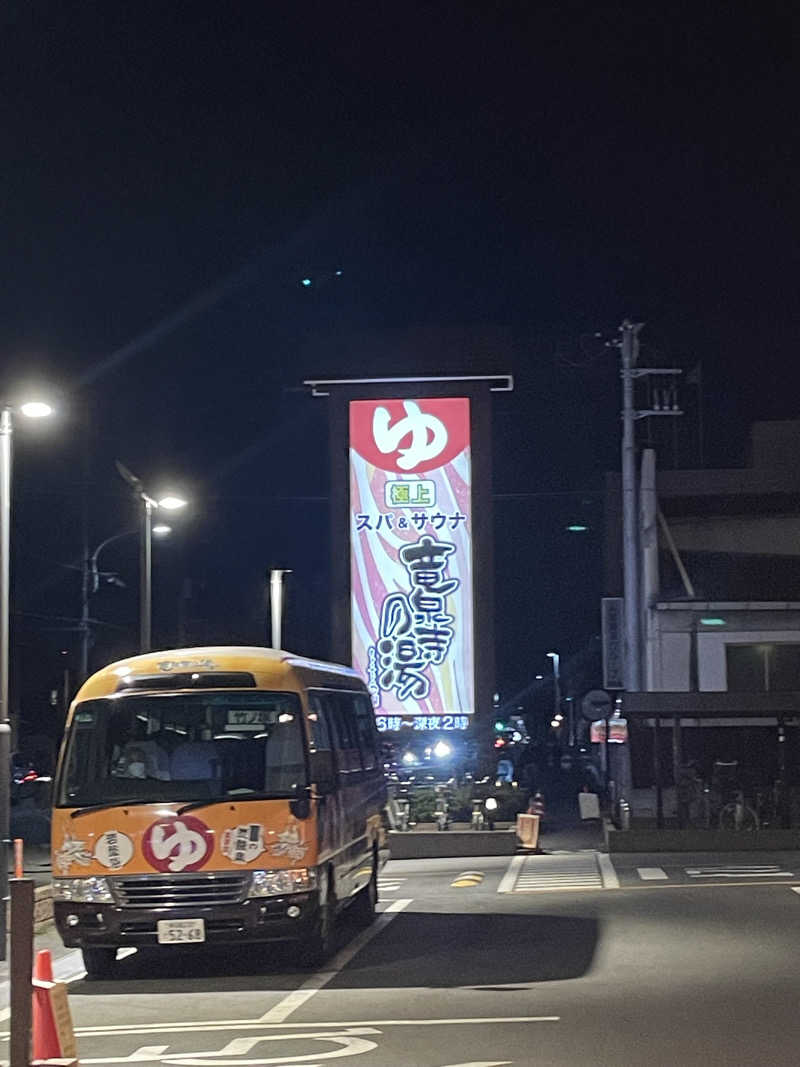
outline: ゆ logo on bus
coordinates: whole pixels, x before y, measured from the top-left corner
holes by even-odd
[[[142,851],[147,862],[157,870],[163,872],[178,873],[197,870],[205,864],[213,849],[213,833],[206,824],[196,817],[187,815],[180,817],[171,817],[162,819],[148,827],[142,840]]]

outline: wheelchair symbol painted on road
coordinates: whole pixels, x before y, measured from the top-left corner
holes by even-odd
[[[307,1067],[321,1067],[320,1061],[325,1061],[358,1055],[374,1050],[377,1046],[376,1042],[366,1039],[363,1035],[380,1034],[379,1030],[367,1027],[359,1027],[341,1030],[312,1033],[271,1034],[262,1036],[234,1038],[221,1049],[213,1051],[175,1053],[162,1056],[160,1063],[174,1067],[265,1067],[269,1065],[303,1064]],[[332,1049],[293,1056],[289,1055],[280,1055],[273,1057],[241,1058],[249,1055],[253,1050],[267,1042],[284,1042],[293,1040],[313,1041],[336,1046]]]

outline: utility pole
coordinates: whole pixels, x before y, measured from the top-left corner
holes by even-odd
[[[634,426],[636,415],[634,404],[634,380],[639,348],[638,335],[644,324],[635,324],[626,319],[621,326],[622,340],[621,344],[623,395],[623,428],[621,458],[622,464],[623,558],[625,633],[625,688],[629,691],[639,691],[641,687],[641,648],[638,537],[638,512]]]
[[[152,602],[152,513],[153,501],[143,495],[142,525],[140,541],[140,652],[146,652],[151,650]]]
[[[92,637],[90,620],[89,601],[90,568],[89,551],[90,527],[89,516],[89,498],[91,471],[90,412],[88,402],[84,406],[83,465],[81,522],[82,532],[81,608],[81,616],[79,625],[80,651],[77,682],[79,687],[88,678],[89,651]]]
[[[674,386],[656,391],[654,405],[646,409],[635,408],[634,383],[636,379],[651,376],[666,376],[673,379],[682,372],[680,368],[638,368],[639,345],[638,336],[644,324],[631,322],[626,319],[621,326],[621,376],[623,384],[622,483],[624,607],[625,621],[625,688],[629,691],[642,691],[642,629],[644,617],[651,605],[642,600],[640,568],[641,562],[635,437],[634,428],[636,420],[658,416],[677,416],[683,414],[677,402],[677,392]]]

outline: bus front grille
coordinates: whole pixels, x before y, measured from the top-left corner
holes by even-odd
[[[220,873],[167,876],[146,876],[111,879],[112,889],[118,904],[130,908],[180,908],[235,904],[245,899],[249,883],[249,873]]]

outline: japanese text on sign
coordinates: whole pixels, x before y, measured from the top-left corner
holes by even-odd
[[[365,676],[380,720],[449,717],[453,725],[429,728],[461,729],[460,720],[473,712],[473,645],[471,495],[468,400],[460,398],[422,400],[355,401],[350,403],[351,517],[351,588],[353,665]]]

